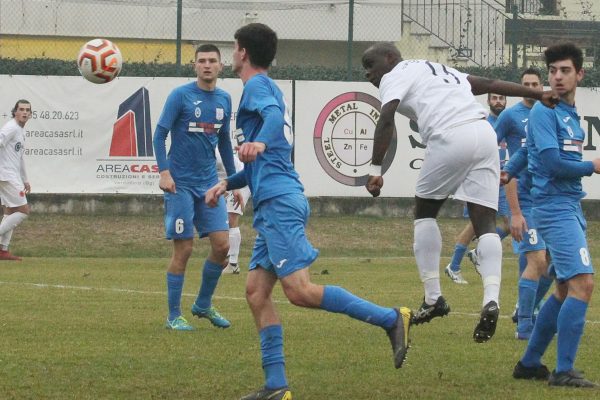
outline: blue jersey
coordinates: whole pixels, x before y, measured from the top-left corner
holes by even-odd
[[[528,168],[533,177],[533,183],[532,194],[536,207],[543,208],[556,203],[578,201],[586,195],[582,190],[581,177],[565,178],[552,178],[546,169],[541,164],[540,153],[547,149],[558,149],[561,159],[577,162],[582,162],[582,152],[585,133],[580,125],[580,118],[575,108],[561,101],[553,110],[539,103],[534,106],[530,115],[527,143],[528,151]]]
[[[291,121],[288,114],[288,110],[282,92],[272,79],[264,74],[256,74],[245,83],[236,119],[237,137],[249,142],[263,142],[266,146],[266,150],[257,156],[256,160],[245,164],[244,170],[238,173],[244,173],[246,182],[250,188],[253,198],[253,204],[256,209],[264,201],[284,194],[303,193],[304,189],[295,170],[291,161],[292,139]]]
[[[208,188],[217,183],[217,175],[215,149],[218,143],[220,152],[226,149],[231,152],[230,128],[231,106],[231,99],[228,93],[218,88],[213,91],[207,91],[199,88],[196,81],[175,88],[168,97],[159,120],[157,130],[153,141],[159,170],[169,169],[172,177],[176,184],[180,184]],[[165,140],[169,130],[171,134],[171,144],[168,157],[165,157]],[[233,158],[225,157],[221,154],[224,160],[227,158],[229,166],[228,171],[236,172],[232,163]]]
[[[498,146],[499,155],[500,163],[500,168],[502,169],[506,161],[507,157],[507,148],[506,141],[502,140],[503,141],[499,141]],[[493,126],[494,126],[496,122],[498,117],[492,114],[489,114],[487,118],[488,122]]]
[[[526,136],[525,127],[529,117],[530,109],[521,102],[503,111],[498,117],[496,122],[493,126],[499,143],[503,140],[506,141],[509,154],[510,155],[514,154],[522,146],[522,141]]]
[[[499,142],[503,140],[507,142],[508,151],[510,156],[514,155],[522,146],[525,146],[526,140],[527,125],[531,109],[521,102],[503,111],[496,122],[494,126]],[[521,209],[526,209],[532,207],[531,190],[531,177],[528,170],[524,169],[517,175],[518,183],[518,195],[519,205]]]

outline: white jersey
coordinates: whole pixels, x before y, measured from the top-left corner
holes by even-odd
[[[0,130],[0,181],[26,182],[27,178],[25,172],[23,156],[24,152],[25,129],[18,124],[15,119],[10,119]]]
[[[486,118],[489,112],[476,100],[471,91],[471,86],[467,79],[468,75],[450,67],[437,63],[424,60],[406,60],[401,62],[393,69],[382,77],[379,89],[382,106],[393,100],[399,100],[398,112],[415,121],[418,125],[423,142],[427,143],[429,137],[433,132],[443,130],[471,121]]]
[[[223,179],[227,178],[227,175],[219,152],[217,148],[215,152],[216,158],[218,178]],[[244,164],[240,161],[235,153],[234,154],[233,156],[236,172],[238,172],[244,169]]]

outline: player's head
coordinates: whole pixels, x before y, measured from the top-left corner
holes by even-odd
[[[275,57],[277,49],[278,38],[276,32],[266,25],[259,23],[251,23],[240,28],[235,32],[234,37],[233,72],[239,72],[244,61],[248,61],[252,66],[264,69],[268,69]]]
[[[379,87],[382,77],[393,69],[402,59],[399,49],[392,42],[379,42],[370,47],[363,53],[362,60],[362,65],[365,70],[365,76],[374,86]]]
[[[19,125],[23,126],[28,120],[31,116],[31,105],[29,101],[24,99],[19,99],[15,104],[11,112],[12,117],[16,119]]]
[[[194,68],[199,80],[210,85],[216,82],[220,72],[222,71],[223,66],[221,62],[221,55],[218,47],[212,44],[203,44],[198,46],[195,52]]]
[[[551,87],[561,98],[575,92],[577,85],[583,78],[584,74],[583,65],[583,54],[580,48],[571,43],[561,43],[547,48],[544,52],[544,56],[548,71],[548,79]]]
[[[525,86],[535,90],[542,91],[543,89],[541,74],[536,68],[530,67],[526,69],[521,73],[521,84]],[[531,106],[535,103],[536,99],[527,98],[523,98],[524,102]]]
[[[488,93],[487,101],[490,111],[493,115],[497,116],[505,109],[507,100],[505,96],[500,94],[492,93]]]

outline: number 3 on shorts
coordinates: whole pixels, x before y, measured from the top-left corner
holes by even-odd
[[[529,229],[528,233],[530,237],[529,236],[529,241],[531,245],[534,245],[538,243],[537,230],[535,229]]]
[[[179,234],[183,233],[184,229],[184,223],[183,219],[177,219],[175,222],[175,231],[178,235]]]

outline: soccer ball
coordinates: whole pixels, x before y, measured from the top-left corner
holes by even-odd
[[[118,76],[122,67],[122,56],[120,51],[116,45],[110,41],[105,39],[93,39],[81,47],[77,60],[79,70],[82,76],[89,81],[98,84],[106,83],[111,81]]]

